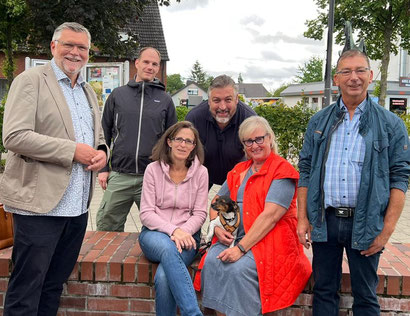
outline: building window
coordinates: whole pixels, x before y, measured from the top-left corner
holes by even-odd
[[[319,103],[318,105],[319,99],[318,97],[312,97],[312,103],[311,105],[312,109],[318,109]]]
[[[188,89],[188,95],[198,95],[198,89]]]

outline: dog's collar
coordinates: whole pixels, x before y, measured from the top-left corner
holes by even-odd
[[[233,233],[238,227],[240,223],[240,219],[239,212],[240,211],[236,210],[235,215],[236,219],[237,219],[235,224],[232,226],[227,223],[225,219],[220,212],[219,216],[220,220],[220,221],[225,230],[231,233]]]

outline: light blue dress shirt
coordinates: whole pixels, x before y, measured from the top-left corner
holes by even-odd
[[[348,111],[342,100],[340,102],[341,109],[345,114],[343,120],[331,136],[331,143],[325,167],[324,192],[325,209],[330,206],[335,207],[356,207],[357,197],[360,184],[362,167],[365,154],[365,144],[363,138],[359,133],[360,118],[365,109],[366,103],[366,98],[355,110],[352,120],[350,119]]]

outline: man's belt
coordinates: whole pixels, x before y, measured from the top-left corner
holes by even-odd
[[[334,213],[336,217],[342,217],[346,218],[353,217],[355,209],[356,208],[348,207],[340,207],[336,208],[332,207],[329,207],[325,210]]]

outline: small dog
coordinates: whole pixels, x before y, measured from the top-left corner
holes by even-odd
[[[240,223],[240,215],[239,208],[238,204],[234,201],[228,196],[221,196],[216,199],[216,201],[210,205],[214,210],[218,212],[218,216],[210,222],[208,233],[205,239],[206,243],[208,243],[211,241],[214,234],[214,230],[216,226],[223,228],[234,236],[234,239],[230,246],[231,249],[234,245],[234,242],[236,238],[237,233],[237,229]]]

